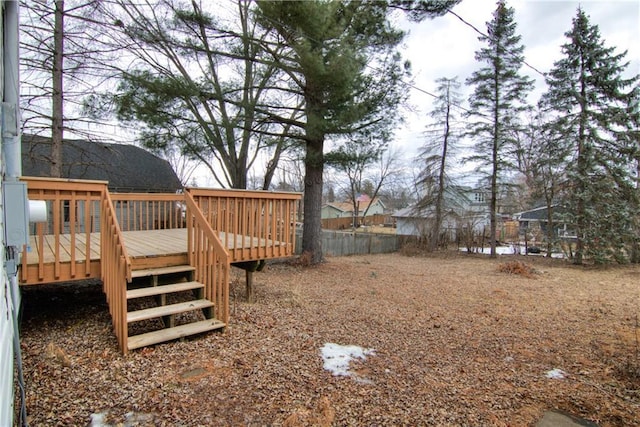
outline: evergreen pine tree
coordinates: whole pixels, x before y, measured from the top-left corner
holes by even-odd
[[[304,218],[302,251],[309,254],[311,263],[322,261],[321,234],[321,211],[326,138],[330,135],[348,135],[375,126],[393,113],[403,95],[399,82],[404,73],[396,48],[404,34],[393,28],[387,20],[388,8],[385,2],[338,1],[334,2],[316,1],[294,2],[258,1],[257,6],[261,24],[271,29],[289,49],[288,55],[274,57],[290,78],[283,91],[289,97],[293,92],[301,101],[303,117],[295,122],[295,135],[304,142],[305,183],[303,209]],[[276,113],[272,115],[272,120],[292,122]],[[368,66],[374,59],[381,66],[373,71]]]
[[[491,256],[496,257],[497,206],[499,190],[499,181],[502,175],[510,166],[504,153],[512,139],[513,131],[518,125],[518,115],[526,109],[526,96],[533,86],[532,80],[518,73],[524,61],[523,54],[524,47],[520,42],[521,37],[515,33],[514,10],[506,5],[506,1],[500,0],[497,4],[492,20],[487,24],[487,35],[478,38],[487,45],[476,52],[475,59],[485,65],[473,73],[466,83],[476,87],[470,98],[471,136],[475,145],[476,154],[468,159],[479,162],[480,170],[487,171],[490,191],[490,228]]]
[[[634,175],[639,141],[633,135],[637,132],[638,120],[637,102],[639,93],[637,76],[624,79],[623,74],[627,64],[622,62],[626,53],[616,54],[612,47],[605,47],[597,26],[590,24],[589,19],[582,9],[578,9],[572,28],[566,35],[569,40],[562,46],[563,58],[556,62],[547,79],[549,90],[543,97],[543,106],[553,114],[555,127],[562,130],[564,143],[571,149],[573,158],[567,170],[570,189],[565,203],[568,209],[567,220],[574,224],[577,240],[574,262],[580,265],[586,255],[597,262],[626,261],[637,233],[633,220],[638,214],[638,201]]]
[[[310,256],[310,262],[315,264],[322,260],[321,236],[321,209],[324,165],[327,161],[324,150],[326,138],[351,138],[356,141],[366,140],[368,135],[381,140],[392,131],[398,118],[397,107],[408,95],[400,81],[408,70],[397,49],[404,33],[394,28],[390,20],[391,13],[396,10],[405,10],[413,20],[443,14],[460,0],[400,0],[389,2],[352,0],[332,1],[257,1],[257,15],[261,24],[273,30],[275,38],[288,49],[287,54],[272,56],[289,78],[282,90],[284,99],[293,95],[301,102],[301,119],[282,118],[282,106],[271,110],[270,120],[292,124],[291,135],[302,142],[305,150],[304,161],[305,168],[303,212],[304,220],[301,250]],[[263,47],[269,51],[268,44]]]

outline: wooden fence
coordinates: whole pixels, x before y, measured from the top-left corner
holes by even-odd
[[[341,218],[326,218],[321,220],[323,229],[330,230],[345,230],[353,228],[353,217],[343,217]],[[363,218],[361,217],[358,218],[359,224],[368,226],[377,225],[391,224],[392,220],[391,216],[382,214],[375,214]]]

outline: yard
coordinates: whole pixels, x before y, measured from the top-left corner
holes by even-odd
[[[570,266],[562,261],[530,257],[517,257],[535,269],[529,277],[499,271],[512,257],[495,260],[466,254],[431,257],[411,257],[395,254],[333,258],[315,269],[275,263],[255,276],[257,304],[244,303],[244,284],[239,270],[232,283],[231,323],[225,333],[215,333],[139,350],[123,358],[119,353],[100,285],[33,288],[25,290],[22,341],[30,425],[112,425],[129,421],[130,425],[292,425],[532,425],[547,410],[556,408],[604,425],[640,425],[640,352],[638,320],[640,313],[640,267],[600,269]],[[367,357],[350,362],[348,375],[336,376],[324,368],[320,350],[328,343],[360,346],[371,351]]]

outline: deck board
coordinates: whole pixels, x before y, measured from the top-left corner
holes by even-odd
[[[187,229],[177,229],[152,230],[144,231],[128,231],[122,233],[129,256],[134,259],[186,254],[187,242]],[[243,261],[242,256],[243,251],[252,250],[259,247],[287,245],[285,243],[275,242],[262,238],[230,234],[223,232],[219,232],[221,242],[226,245],[231,256],[231,262]],[[78,232],[75,236],[75,263],[83,263],[87,260],[86,234]],[[60,263],[67,263],[71,262],[71,242],[72,238],[70,234],[62,234],[60,238]],[[44,264],[50,264],[55,262],[55,237],[51,235],[44,235]],[[100,232],[90,233],[90,261],[100,261]],[[39,243],[37,236],[30,236],[30,250],[27,254],[27,262],[29,266],[38,264],[38,250]]]

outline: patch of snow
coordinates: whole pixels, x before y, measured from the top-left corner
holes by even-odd
[[[517,255],[515,254],[525,255],[525,249],[524,246],[514,245],[508,246],[496,246],[496,254],[499,255]],[[473,247],[471,253],[475,253],[488,255],[492,252],[490,246],[482,248],[478,247]],[[553,252],[550,258],[560,259],[564,259],[565,255],[562,253],[557,253]],[[543,252],[539,254],[531,254],[533,253],[526,254],[526,256],[537,256],[539,257],[546,256],[546,252]],[[467,248],[459,248],[460,252],[467,252]]]
[[[556,368],[555,368],[545,373],[546,378],[553,379],[563,379],[565,378],[567,374],[563,370]]]
[[[101,427],[105,425],[104,423],[105,418],[108,413],[106,410],[105,412],[95,413],[90,415],[91,420],[90,425],[90,427]]]
[[[105,422],[106,417],[110,414],[110,410],[106,410],[102,412],[96,413],[90,415],[91,420],[89,426],[90,427],[113,427],[118,426],[127,427],[131,427],[143,425],[153,425],[153,414],[148,414],[136,412],[129,412],[125,414],[125,422],[123,423],[119,422],[113,425]]]
[[[496,246],[496,255],[512,255],[517,253],[513,246]],[[485,254],[490,254],[491,250],[490,246],[482,248],[476,247],[472,248],[472,253]],[[460,252],[467,252],[467,248],[460,248]]]
[[[349,369],[349,365],[352,359],[359,359],[366,360],[366,356],[371,355],[375,355],[375,349],[367,349],[353,345],[341,345],[333,343],[326,343],[321,349],[321,354],[324,363],[323,365],[324,369],[330,371],[335,376],[350,376],[352,375]]]

